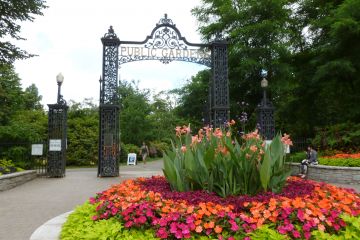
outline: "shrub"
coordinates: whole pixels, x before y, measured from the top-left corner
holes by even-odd
[[[169,145],[167,143],[159,141],[153,141],[152,143],[151,141],[149,145],[150,157],[163,157],[163,153],[167,151],[169,149]]]
[[[327,149],[328,150],[340,150],[348,152],[354,152],[360,150],[360,123],[355,124],[355,123],[348,122],[334,125],[328,127],[316,129],[315,137],[312,142],[315,145],[319,147],[319,149],[323,150]]]
[[[7,174],[20,171],[24,171],[22,170],[24,169],[16,167],[14,163],[10,160],[2,159],[0,159],[0,171],[1,175],[3,174]]]
[[[247,194],[253,195],[259,192],[270,190],[274,192],[280,192],[290,172],[284,165],[284,160],[285,152],[280,134],[275,137],[269,147],[265,148],[265,143],[261,140],[257,131],[244,136],[244,144],[240,145],[236,139],[232,141],[230,130],[226,133],[219,129],[205,128],[205,137],[203,129],[199,131],[199,135],[191,136],[187,127],[177,127],[177,136],[176,141],[171,150],[166,152],[164,156],[164,174],[173,189],[177,191],[183,191],[203,189],[210,192],[214,192],[223,197],[230,195]]]
[[[319,164],[323,165],[336,166],[353,167],[360,167],[360,158],[319,158]]]
[[[304,159],[306,159],[306,153],[304,152],[296,152],[298,153],[293,153],[288,156],[288,158],[290,162],[299,163]]]
[[[137,159],[139,159],[139,152],[140,148],[137,146],[133,144],[127,144],[121,143],[120,146],[121,146],[120,157],[120,162],[125,162],[127,161],[127,157],[129,153],[136,153],[137,155]]]

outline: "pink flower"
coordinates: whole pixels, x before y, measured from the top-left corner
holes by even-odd
[[[124,225],[126,228],[130,228],[133,224],[133,222],[131,221],[129,221],[124,224]]]
[[[156,234],[157,236],[158,237],[162,239],[166,239],[168,238],[168,234],[166,230],[166,228],[162,227],[160,228],[159,228]]]
[[[186,146],[182,146],[181,149],[182,152],[185,153],[187,149],[186,150]]]
[[[304,235],[305,239],[308,239],[306,240],[310,239],[311,235],[311,233],[309,232],[304,232]]]
[[[96,215],[92,217],[93,222],[94,221],[98,220],[98,215],[97,217]]]
[[[302,209],[298,209],[297,215],[298,219],[302,222],[304,222],[304,211],[303,213]]]
[[[293,144],[290,138],[290,135],[289,135],[285,133],[284,134],[284,135],[281,139],[281,141],[284,142],[282,143],[290,146],[294,145]]]
[[[294,230],[292,233],[295,238],[301,238],[301,236],[299,232],[300,231]]]
[[[231,230],[235,232],[239,230],[239,226],[235,223],[231,225]]]
[[[175,236],[177,239],[181,239],[183,236],[182,232],[179,230],[177,232],[176,230]]]

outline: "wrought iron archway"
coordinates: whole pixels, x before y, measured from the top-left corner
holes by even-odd
[[[128,62],[150,60],[158,60],[163,63],[167,64],[173,61],[182,61],[200,64],[211,68],[211,78],[209,82],[209,100],[208,107],[209,111],[205,119],[205,123],[210,124],[216,127],[222,126],[229,118],[229,98],[228,75],[228,65],[227,42],[223,40],[216,40],[210,43],[192,43],[187,41],[181,34],[171,19],[166,14],[156,25],[149,36],[146,37],[144,41],[121,41],[117,36],[111,26],[108,31],[101,40],[103,45],[103,55],[102,76],[100,79],[100,90],[99,153],[98,176],[118,176],[119,172],[118,160],[120,151],[119,122],[118,71],[120,65]]]

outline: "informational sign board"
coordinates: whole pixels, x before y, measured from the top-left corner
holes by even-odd
[[[31,155],[36,156],[42,156],[43,154],[43,144],[32,144],[31,153]]]
[[[265,149],[267,149],[269,147],[272,142],[272,140],[265,140]]]
[[[50,139],[49,142],[49,151],[61,151],[61,139]]]
[[[127,161],[127,165],[136,165],[136,161],[137,155],[134,153],[129,153],[128,156]]]

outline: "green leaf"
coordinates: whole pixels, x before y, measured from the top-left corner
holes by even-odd
[[[260,170],[260,176],[261,184],[263,188],[265,191],[267,190],[270,179],[271,169],[271,161],[270,148],[268,148],[265,152],[265,154],[263,162],[261,163]]]

